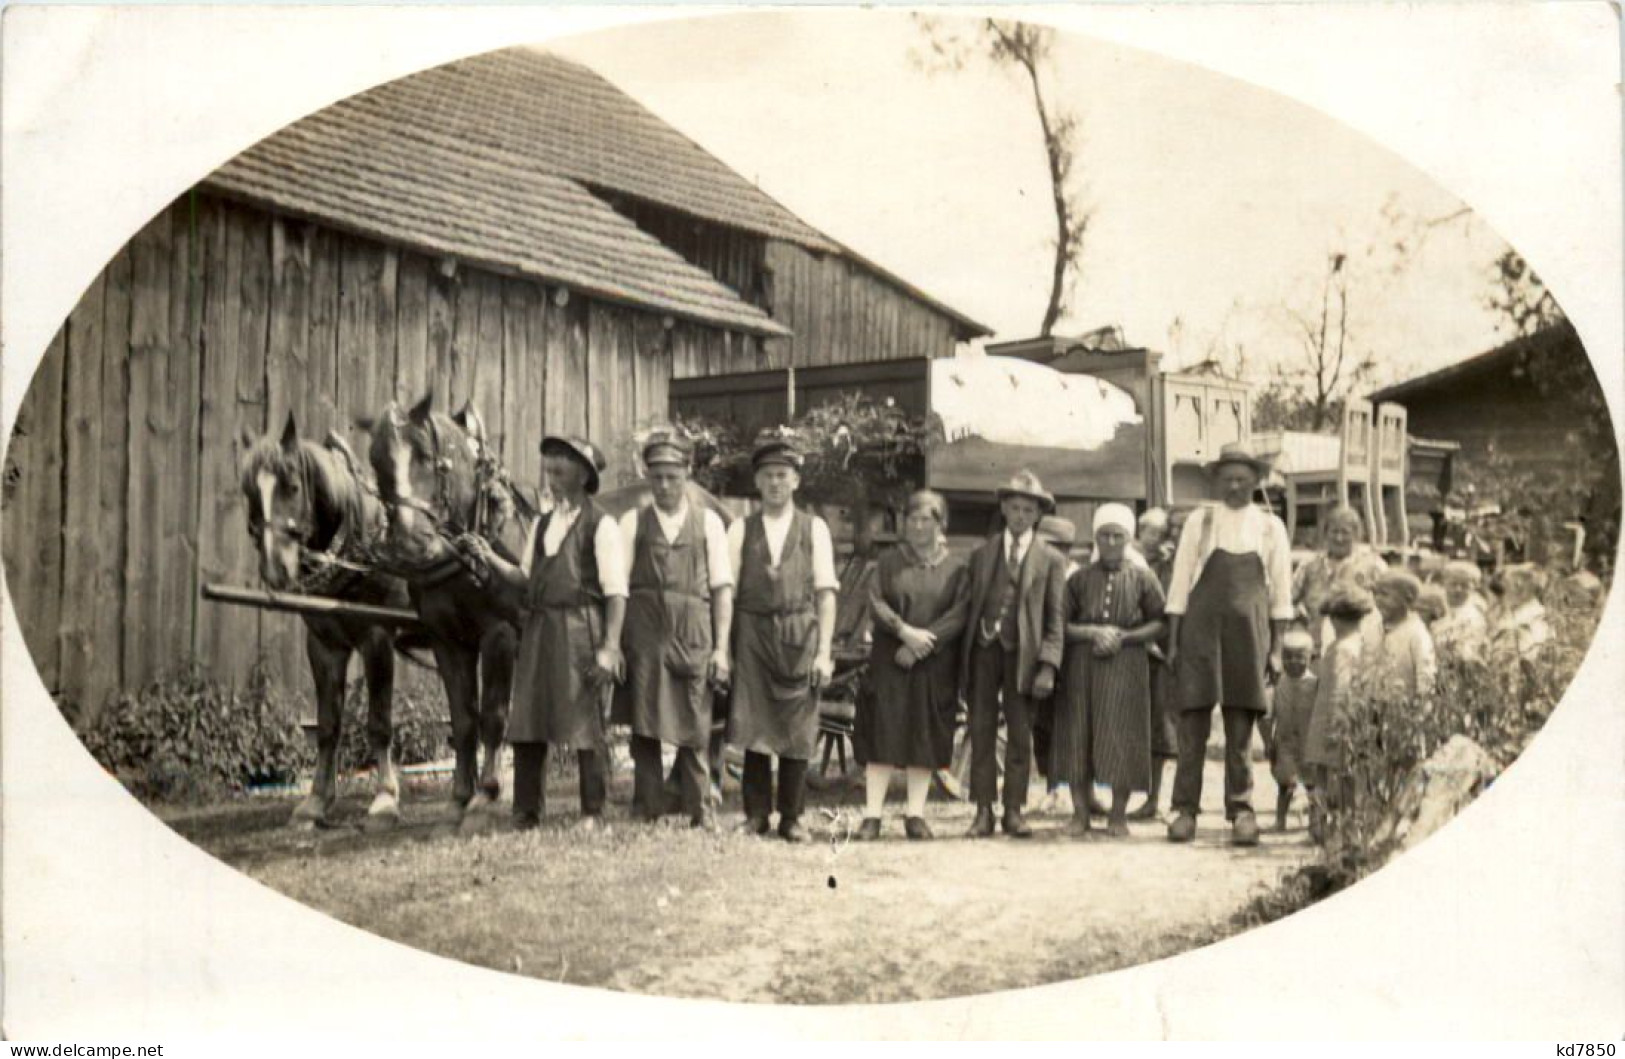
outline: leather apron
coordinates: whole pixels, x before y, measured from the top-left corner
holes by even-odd
[[[552,514],[544,515],[537,527],[526,600],[527,614],[518,649],[508,730],[510,743],[547,743],[582,750],[603,750],[605,743],[605,711],[610,685],[594,686],[587,679],[603,640],[603,593],[598,578],[594,541],[599,520],[607,516],[589,499],[551,558],[544,554],[543,542]]]
[[[733,687],[729,742],[747,751],[804,760],[812,758],[817,740],[818,700],[809,683],[818,645],[812,554],[812,524],[810,516],[796,510],[777,566],[773,566],[760,513],[746,519],[733,628]]]
[[[706,672],[714,648],[704,510],[691,503],[676,540],[668,542],[652,505],[639,513],[623,638],[628,678],[625,688],[629,719],[634,734],[701,751],[709,745],[712,700]]]

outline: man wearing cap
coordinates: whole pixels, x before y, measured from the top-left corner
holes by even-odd
[[[647,821],[658,820],[665,808],[661,744],[674,744],[682,809],[693,826],[714,829],[705,757],[712,724],[711,682],[726,683],[729,675],[728,647],[733,611],[733,578],[725,528],[718,514],[688,499],[692,450],[686,438],[670,428],[652,431],[641,451],[653,504],[624,513],[619,524],[629,568],[629,590],[623,640],[628,677],[624,690],[629,705],[634,776],[633,814]]]
[[[998,793],[996,742],[1001,708],[1006,722],[1002,827],[1009,837],[1028,838],[1032,833],[1023,816],[1032,757],[1034,701],[1052,697],[1064,647],[1066,557],[1036,536],[1040,516],[1054,510],[1054,501],[1033,472],[1020,471],[997,493],[1005,528],[978,547],[970,558],[971,599],[969,611],[973,632],[962,656],[961,685],[969,705],[972,752],[972,797],[978,807],[968,836],[989,838],[994,832],[993,804]]]
[[[1282,520],[1252,502],[1255,488],[1269,466],[1241,445],[1230,444],[1206,468],[1221,501],[1195,510],[1179,535],[1166,608],[1170,623],[1169,658],[1176,677],[1179,751],[1172,802],[1176,817],[1168,829],[1169,840],[1183,843],[1194,838],[1213,706],[1221,706],[1225,735],[1225,809],[1237,845],[1256,845],[1259,830],[1251,804],[1250,746],[1255,721],[1266,712],[1265,684],[1282,670],[1280,638],[1293,615],[1289,539]]]
[[[625,664],[620,647],[628,591],[623,544],[617,523],[593,502],[606,461],[597,448],[582,438],[548,436],[541,442],[545,479],[555,505],[534,524],[517,567],[487,549],[481,554],[497,577],[525,592],[527,613],[516,660],[508,733],[514,756],[513,815],[517,829],[536,828],[544,811],[544,768],[550,743],[577,749],[582,827],[599,827],[605,802],[605,708],[612,683],[622,679]]]
[[[803,460],[792,433],[781,428],[759,438],[751,459],[762,510],[729,526],[728,543],[736,590],[733,630],[733,689],[728,741],[744,750],[743,794],[745,815],[742,830],[765,836],[773,807],[773,756],[778,757],[778,832],[788,842],[805,842],[809,836],[800,821],[804,806],[807,765],[816,747],[818,718],[818,690],[833,677],[832,645],[838,584],[829,529],[822,518],[796,509],[793,501]]]

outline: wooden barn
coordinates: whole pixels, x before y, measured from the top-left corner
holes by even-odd
[[[1392,385],[1370,396],[1373,402],[1392,402],[1406,408],[1412,434],[1458,443],[1452,477],[1459,481],[1541,482],[1561,480],[1579,474],[1582,497],[1574,510],[1545,512],[1553,521],[1584,520],[1590,538],[1617,533],[1620,497],[1618,452],[1608,422],[1606,402],[1576,331],[1566,320],[1432,372]],[[1479,500],[1502,499],[1480,494]],[[1516,495],[1504,499],[1516,505]]]
[[[95,278],[53,341],[27,392],[6,453],[3,555],[9,594],[40,675],[71,714],[92,715],[113,691],[132,689],[194,657],[218,680],[241,681],[259,657],[303,690],[302,628],[294,618],[199,602],[200,583],[257,580],[236,475],[238,429],[271,430],[292,410],[306,435],[353,431],[354,419],[431,389],[448,409],[473,399],[511,472],[534,481],[539,437],[548,431],[586,434],[612,454],[615,479],[628,474],[631,432],[667,415],[669,379],[766,366],[945,355],[985,330],[827,238],[590,70],[540,52],[517,48],[456,62],[360,94],[289,126],[238,156],[155,216]]]

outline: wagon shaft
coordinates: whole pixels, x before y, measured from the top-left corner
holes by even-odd
[[[288,593],[279,593],[215,584],[204,584],[202,591],[203,598],[215,602],[252,607],[258,609],[310,615],[363,619],[377,623],[405,628],[421,628],[416,612],[405,609],[361,604],[321,597]]]

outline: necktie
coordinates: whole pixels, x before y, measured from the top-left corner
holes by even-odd
[[[1018,550],[1018,538],[1012,535],[1010,542],[1008,561],[1008,572],[1012,580],[1016,578],[1020,562],[1020,558]]]

